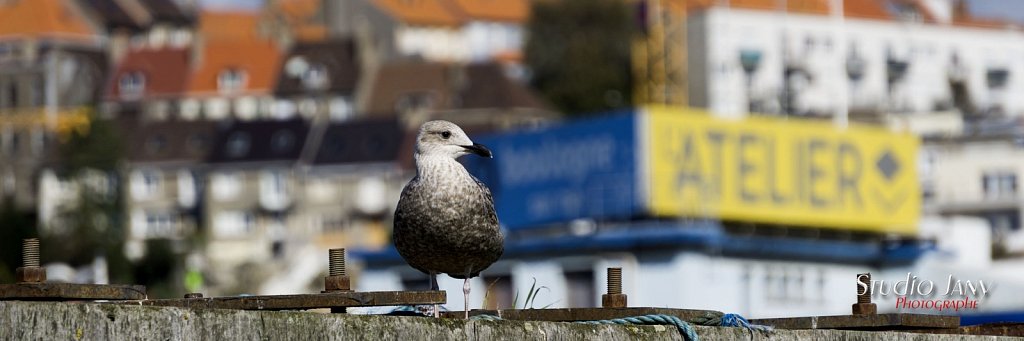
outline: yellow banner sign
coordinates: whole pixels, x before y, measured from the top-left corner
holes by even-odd
[[[647,108],[647,137],[651,211],[658,216],[689,216],[773,224],[852,229],[903,234],[915,233],[920,212],[920,196],[915,163],[919,140],[912,135],[898,134],[879,128],[855,126],[840,131],[829,122],[816,122],[793,119],[755,117],[736,121],[717,119],[705,113],[690,109],[659,107]]]

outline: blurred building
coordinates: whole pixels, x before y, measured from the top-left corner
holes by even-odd
[[[523,44],[524,32],[523,26],[529,15],[529,1],[523,0],[496,1],[492,2],[467,0],[436,0],[414,1],[390,0],[325,0],[322,5],[330,36],[341,37],[356,37],[381,60],[388,60],[415,57],[433,61],[484,61],[499,57],[506,60],[518,62]]]
[[[191,70],[191,52],[188,47],[180,48],[163,47],[165,48],[145,48],[133,49],[124,55],[108,78],[103,108],[107,114],[125,120],[136,122],[164,121],[177,114],[181,109],[182,100],[186,94]]]
[[[1005,123],[1005,131],[982,134],[927,138],[921,160],[925,186],[923,194],[927,209],[936,215],[966,215],[984,218],[992,229],[992,256],[999,258],[1019,258],[1024,255],[1024,234],[1021,227],[1023,205],[1019,180],[1024,171],[1024,164],[1020,161],[1024,155],[1024,137],[1021,133],[1020,119]],[[978,245],[982,249],[990,249],[985,245]]]
[[[354,41],[350,40],[333,40],[318,42],[300,42],[291,49],[281,65],[274,93],[276,99],[271,117],[286,118],[300,116],[306,119],[317,120],[344,121],[355,116],[355,100],[362,73]]]
[[[100,24],[87,16],[77,2],[58,0],[0,2],[0,180],[0,201],[13,201],[20,210],[34,210],[37,204],[37,170],[46,156],[53,153],[57,136],[88,125],[89,106],[95,102],[101,92],[107,68],[105,53],[106,41],[103,37]]]
[[[1024,36],[1010,24],[971,17],[965,1],[951,0],[923,1],[879,0],[857,1],[822,1],[791,1],[693,2],[687,23],[688,39],[689,99],[692,106],[704,107],[722,116],[739,117],[748,112],[828,118],[843,122],[852,119],[876,120],[880,116],[959,110],[969,119],[981,115],[1015,116],[1024,113],[1024,103],[1010,95],[1024,88],[1024,84],[1012,75],[1024,66],[1021,61],[1024,52],[1018,48]]]
[[[184,240],[198,233],[202,217],[203,189],[202,165],[212,146],[217,124],[210,122],[194,122],[172,121],[147,123],[132,127],[127,140],[128,146],[124,174],[126,225],[128,242],[143,246],[144,241],[152,239]]]
[[[307,233],[322,249],[342,245],[355,248],[378,249],[389,245],[390,223],[399,194],[411,175],[404,159],[412,157],[408,146],[415,135],[407,131],[397,120],[393,119],[361,119],[327,125],[318,143],[309,146],[309,159],[304,166],[300,194],[305,200],[295,213],[307,221]]]
[[[191,45],[195,35],[195,26],[197,7],[196,0],[76,0],[86,10],[85,14],[100,24],[108,43],[108,54],[113,63],[119,62],[122,57],[131,50],[140,48],[159,49],[166,47],[175,48],[183,48]]]
[[[419,125],[430,119],[447,119],[463,127],[478,130],[500,130],[521,127],[534,127],[545,122],[556,120],[559,115],[550,109],[524,85],[509,77],[498,63],[472,63],[468,64],[412,61],[400,61],[383,65],[372,77],[366,80],[368,88],[365,100],[359,110],[372,117],[386,117],[397,116],[411,129],[418,129]]]
[[[270,116],[272,112],[273,94],[283,53],[278,46],[270,42],[255,40],[207,40],[199,48],[192,72],[189,76],[188,98],[182,101],[179,116],[186,120],[202,119],[215,121],[229,119],[251,120]]]
[[[309,135],[309,123],[294,119],[286,121],[273,121],[265,120],[235,123],[218,130],[215,141],[207,160],[208,166],[204,176],[203,224],[206,228],[204,251],[212,271],[224,275],[211,277],[211,281],[227,287],[238,285],[233,271],[247,263],[257,264],[282,259],[285,255],[285,246],[291,236],[302,229],[300,218],[293,213],[303,200],[296,168]]]

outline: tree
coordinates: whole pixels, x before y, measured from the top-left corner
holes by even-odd
[[[632,92],[632,80],[630,58],[634,25],[631,7],[621,0],[563,0],[559,1],[538,1],[533,4],[531,18],[528,24],[528,39],[525,50],[525,61],[531,72],[531,85],[536,89],[551,103],[563,112],[572,115],[590,114],[629,106]]]
[[[125,238],[119,169],[123,154],[123,145],[118,128],[113,121],[99,119],[93,116],[87,129],[74,129],[60,144],[58,148],[61,163],[58,172],[61,177],[75,182],[80,187],[78,199],[74,207],[59,213],[63,222],[63,229],[41,236],[43,246],[41,250],[45,259],[64,262],[76,266],[91,262],[97,255],[106,258],[111,281],[125,283],[132,282],[132,269],[123,252]],[[106,180],[97,182],[91,181],[97,179]]]

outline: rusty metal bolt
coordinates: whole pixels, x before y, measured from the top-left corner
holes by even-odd
[[[343,291],[351,291],[350,278],[346,275],[345,258],[345,248],[329,249],[329,274],[324,281],[324,292]]]
[[[22,250],[23,258],[23,267],[40,267],[40,261],[39,240],[36,238],[29,238],[23,240]]]
[[[337,249],[329,249],[329,276],[346,276],[345,259],[345,248],[339,248]]]
[[[203,294],[201,293],[188,293],[184,295],[185,300],[186,299],[192,299],[203,298]]]
[[[627,295],[622,294],[622,268],[607,268],[607,293],[602,296],[602,308],[625,308],[627,305]]]
[[[23,261],[23,267],[16,268],[15,276],[18,283],[38,283],[46,281],[46,273],[45,268],[40,267],[39,239],[35,238],[23,239],[22,249]]]
[[[857,283],[856,287],[857,299],[857,303],[852,305],[852,314],[857,315],[872,315],[877,313],[877,305],[871,302],[871,273],[863,273],[857,275]]]

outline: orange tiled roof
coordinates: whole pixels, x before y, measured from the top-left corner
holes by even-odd
[[[87,38],[98,33],[89,25],[84,16],[64,0],[17,0],[15,1],[0,2],[0,36],[76,36],[82,38]]]
[[[447,1],[449,6],[452,7],[462,15],[468,18],[493,21],[520,22],[525,22],[529,16],[530,7],[528,0],[441,0]]]
[[[199,30],[203,37],[208,40],[263,40],[258,31],[259,16],[255,13],[247,12],[204,11],[200,14],[199,21]]]
[[[189,93],[216,93],[218,89],[218,77],[221,72],[232,69],[242,70],[246,75],[245,87],[238,92],[243,93],[269,93],[275,85],[280,62],[283,54],[275,44],[262,41],[208,41],[202,48],[202,55],[199,60],[199,67],[193,71],[188,89]]]
[[[848,17],[857,18],[875,19],[888,20],[892,18],[891,14],[886,9],[880,1],[872,0],[866,1],[844,1],[843,4],[844,16]]]
[[[372,0],[373,4],[382,10],[394,17],[399,21],[410,24],[451,26],[455,26],[463,23],[464,21],[453,9],[442,2],[443,0]]]
[[[322,0],[283,0],[277,2],[277,8],[286,16],[293,18],[306,18],[315,15],[321,6]]]
[[[828,14],[830,8],[825,0],[790,0],[785,2],[787,11],[792,13],[815,14]],[[733,8],[759,9],[764,10],[774,10],[779,9],[779,2],[775,0],[729,0],[729,6]]]

